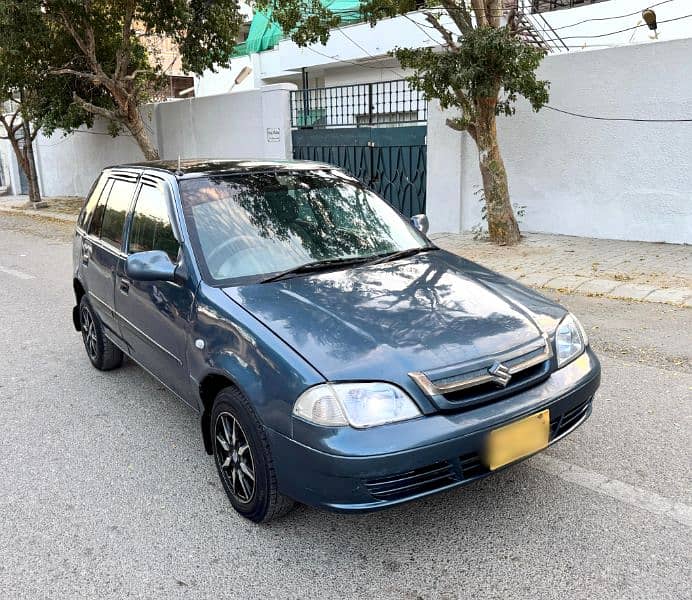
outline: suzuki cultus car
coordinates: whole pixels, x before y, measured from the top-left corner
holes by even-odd
[[[93,366],[104,371],[118,367],[127,354],[199,414],[204,449],[214,456],[223,486],[235,510],[252,521],[267,521],[288,511],[295,501],[339,511],[371,511],[413,500],[474,481],[538,452],[573,431],[589,416],[600,378],[600,365],[578,320],[561,306],[512,280],[437,247],[426,238],[427,222],[422,214],[409,221],[350,176],[324,163],[244,161],[147,162],[105,169],[96,182],[79,217],[74,240],[74,322]]]

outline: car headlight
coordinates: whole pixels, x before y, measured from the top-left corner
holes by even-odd
[[[326,426],[351,426],[355,428],[366,428],[416,418],[422,414],[414,402],[404,391],[393,385],[382,382],[368,382],[366,383],[337,383],[321,384],[309,389],[300,396],[294,405],[293,414],[315,424]]]
[[[584,329],[576,318],[571,314],[567,314],[560,323],[555,334],[555,342],[557,363],[557,367],[561,368],[576,358],[581,355],[588,343],[588,339]]]

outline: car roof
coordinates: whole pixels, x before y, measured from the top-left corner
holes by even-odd
[[[174,175],[179,178],[188,178],[205,176],[251,172],[283,171],[296,170],[335,169],[333,165],[311,161],[252,159],[192,159],[145,161],[111,166],[110,169],[148,169],[164,171]]]

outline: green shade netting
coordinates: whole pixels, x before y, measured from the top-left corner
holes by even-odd
[[[234,56],[259,52],[273,48],[284,36],[282,29],[277,23],[271,20],[271,12],[255,12],[246,41],[235,48]],[[361,20],[360,10],[361,0],[321,0],[322,5],[341,17],[341,23],[346,24],[354,23]]]

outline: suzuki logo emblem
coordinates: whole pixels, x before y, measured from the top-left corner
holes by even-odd
[[[496,383],[504,387],[508,384],[512,377],[508,367],[501,363],[496,360],[488,370],[489,374],[491,375]]]

